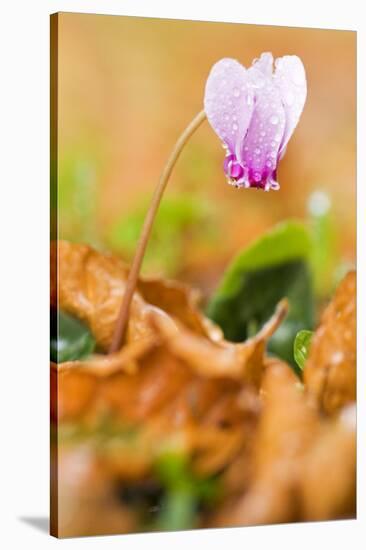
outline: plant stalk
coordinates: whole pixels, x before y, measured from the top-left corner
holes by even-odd
[[[163,195],[173,169],[183,148],[191,136],[206,118],[205,110],[201,110],[195,117],[182,133],[176,143],[161,174],[158,184],[153,195],[149,209],[146,215],[129,274],[127,280],[124,294],[122,302],[109,351],[111,353],[118,351],[124,342],[128,323],[130,307],[133,296],[137,283],[142,263],[153,225]]]

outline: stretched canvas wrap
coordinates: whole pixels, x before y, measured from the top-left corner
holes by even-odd
[[[65,13],[51,15],[51,534],[60,537],[180,530],[356,518],[356,328],[355,215],[356,33],[345,31]]]

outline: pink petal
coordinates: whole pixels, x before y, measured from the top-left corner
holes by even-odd
[[[268,70],[263,84],[263,72],[257,69],[257,63],[248,71],[255,94],[255,107],[248,131],[241,150],[241,162],[248,171],[249,182],[255,186],[266,188],[279,188],[275,179],[275,175],[280,148],[283,138],[285,126],[285,114],[279,90],[274,86],[272,77]]]
[[[225,58],[216,63],[211,70],[206,84],[204,102],[204,106],[207,117],[213,129],[228,148],[230,152],[238,156],[242,143],[247,131],[253,110],[253,93],[249,86],[249,81],[247,71],[240,63],[233,59]]]
[[[286,116],[286,122],[284,134],[280,149],[280,158],[284,154],[286,146],[294,130],[297,125],[305,103],[307,92],[307,87],[305,71],[303,64],[299,57],[292,55],[276,59],[275,66],[274,82],[280,93]]]

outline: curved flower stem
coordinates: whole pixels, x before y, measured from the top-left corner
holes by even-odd
[[[201,110],[195,117],[182,133],[177,141],[163,170],[156,188],[148,211],[146,215],[131,267],[128,277],[122,303],[117,320],[109,352],[111,353],[119,350],[124,341],[129,315],[130,306],[137,282],[141,266],[152,228],[162,197],[169,180],[173,168],[176,163],[181,152],[190,137],[206,118],[205,110]]]

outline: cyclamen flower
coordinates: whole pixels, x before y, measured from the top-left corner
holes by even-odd
[[[224,169],[228,182],[236,187],[259,188],[267,191],[271,189],[278,190],[277,167],[279,160],[283,157],[289,140],[298,122],[304,106],[307,91],[305,71],[301,60],[296,56],[286,56],[276,59],[273,73],[273,57],[271,53],[263,53],[259,60],[255,60],[248,70],[234,59],[222,59],[214,65],[209,75],[206,85],[204,103],[205,111],[210,124],[221,140],[227,152],[224,164]]]

